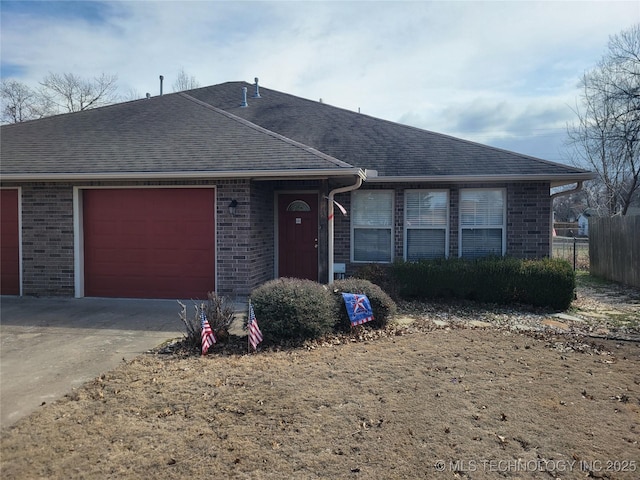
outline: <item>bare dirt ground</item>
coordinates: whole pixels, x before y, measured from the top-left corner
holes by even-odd
[[[267,348],[255,355],[243,355],[244,341],[215,347],[214,354],[206,357],[150,352],[98,378],[2,432],[0,469],[1,478],[239,478],[361,479],[454,478],[479,479],[587,478],[640,479],[640,292],[583,279],[572,309],[564,316],[466,304],[402,305],[402,313],[385,333],[361,330],[350,336],[335,336],[294,348]]]

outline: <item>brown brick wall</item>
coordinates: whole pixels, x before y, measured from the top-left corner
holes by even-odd
[[[23,295],[60,296],[74,296],[73,203],[73,188],[69,185],[62,185],[29,184],[22,187],[22,247]]]
[[[181,182],[130,182],[116,184],[120,186],[155,185],[211,185],[216,187],[217,293],[230,296],[246,296],[254,288],[273,277],[275,252],[274,207],[274,191],[278,189],[289,190],[292,186],[284,182],[251,182],[247,180],[227,180],[223,181]],[[22,184],[23,293],[27,295],[74,296],[73,205],[73,184]],[[518,257],[535,258],[549,256],[550,207],[549,184],[541,182],[515,184],[451,185],[433,184],[429,188],[450,190],[450,257],[458,257],[458,199],[460,188],[507,187],[507,254]],[[397,259],[403,257],[404,189],[425,188],[419,184],[391,184],[366,188],[395,190],[394,252]],[[336,263],[347,263],[347,273],[352,273],[358,265],[350,265],[350,216],[343,216],[336,209],[335,226],[334,258]],[[350,212],[350,194],[336,195],[336,199]],[[228,206],[232,199],[238,200],[237,217],[230,217]],[[299,188],[320,188],[316,182],[300,183]],[[112,183],[92,182],[92,186],[117,185]]]

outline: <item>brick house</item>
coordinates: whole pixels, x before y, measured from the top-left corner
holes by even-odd
[[[336,271],[350,272],[369,263],[444,257],[475,257],[492,254],[532,258],[549,256],[551,244],[551,187],[580,183],[593,177],[591,172],[395,123],[260,87],[257,83],[233,82],[1,127],[1,294],[155,298],[203,298],[211,289],[225,295],[245,295],[266,280],[289,275],[328,283]]]

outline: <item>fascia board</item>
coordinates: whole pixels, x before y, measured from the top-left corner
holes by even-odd
[[[367,179],[367,183],[461,183],[516,182],[545,181],[549,181],[554,187],[592,179],[596,177],[595,173],[589,172],[580,173],[561,175],[498,175],[452,175],[430,176],[380,176]]]
[[[366,180],[365,170],[355,168],[347,168],[343,169],[323,169],[271,170],[249,171],[229,171],[221,172],[211,171],[189,172],[125,172],[83,173],[63,173],[49,174],[45,173],[25,174],[4,174],[0,176],[0,181],[6,182],[25,181],[76,181],[99,180],[119,181],[134,180],[169,180],[182,179],[191,180],[214,179],[237,179],[235,178],[268,180],[279,179],[309,179],[328,178],[348,176],[358,176]]]

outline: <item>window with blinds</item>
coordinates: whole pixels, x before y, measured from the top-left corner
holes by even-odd
[[[393,191],[375,191],[360,190],[352,192],[351,205],[351,230],[352,262],[391,262],[392,258],[393,199]]]
[[[443,258],[448,256],[449,202],[448,191],[409,190],[405,192],[405,260],[412,261],[423,259]]]
[[[460,203],[459,207],[460,219],[460,232],[459,253],[462,258],[476,258],[492,255],[501,256],[505,254],[506,220],[506,194],[504,189],[462,189],[460,193]]]

